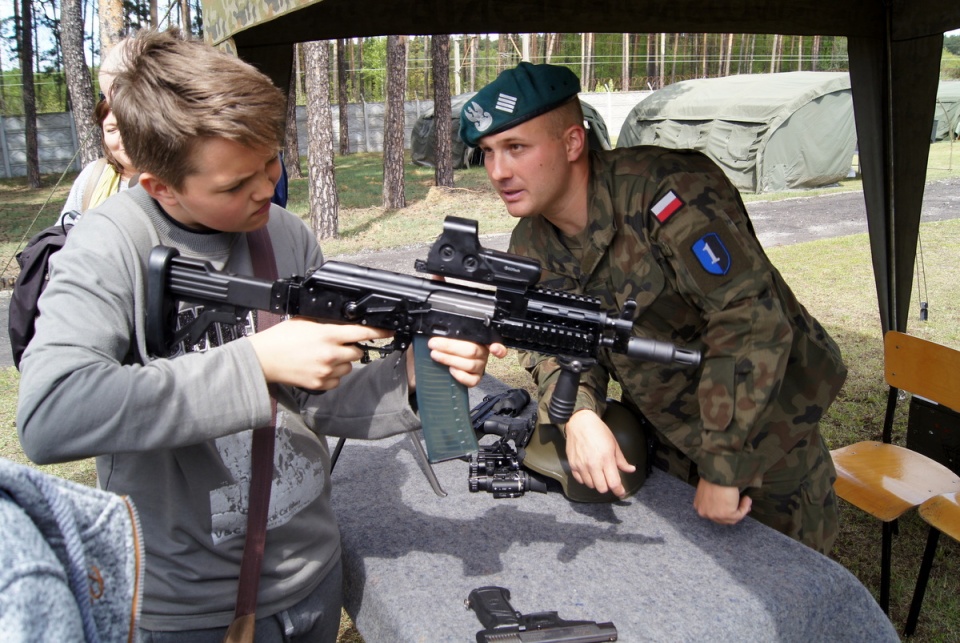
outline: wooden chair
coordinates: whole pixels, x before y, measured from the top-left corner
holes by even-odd
[[[926,587],[941,532],[960,542],[960,496],[956,493],[934,496],[923,503],[918,510],[920,515],[930,526],[927,542],[914,594],[905,629],[905,636],[911,636],[914,632],[917,624]]]
[[[891,444],[892,426],[899,390],[904,390],[953,409],[960,409],[960,351],[895,331],[888,331],[884,338],[885,379],[890,387],[883,430],[883,442],[864,441],[831,451],[838,475],[835,489],[839,497],[882,521],[881,580],[879,604],[886,614],[889,610],[890,576],[892,539],[897,519],[908,510],[917,507],[934,496],[960,492],[960,476],[934,460],[911,450]]]

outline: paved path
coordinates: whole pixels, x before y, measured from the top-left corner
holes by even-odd
[[[862,192],[853,192],[825,196],[801,197],[771,202],[754,202],[746,205],[759,239],[765,248],[781,245],[787,245],[820,239],[867,232],[866,211]],[[413,273],[414,260],[425,258],[430,243],[397,249],[389,252],[379,251],[329,257],[342,261],[403,273]],[[936,221],[960,217],[960,178],[927,184],[921,217],[924,222]],[[483,246],[505,251],[509,238],[507,234],[484,235],[480,229]]]
[[[867,232],[865,207],[862,192],[812,197],[802,197],[772,202],[757,202],[746,204],[759,238],[764,247],[786,245],[819,239]],[[390,251],[381,251],[329,257],[375,268],[410,274],[414,273],[414,260],[425,258],[430,244],[419,244]],[[950,179],[928,184],[925,190],[922,218],[923,223],[960,217],[960,179]],[[12,366],[7,328],[7,312],[10,290],[0,291],[0,367]],[[484,246],[500,250],[506,250],[509,234],[481,235]]]

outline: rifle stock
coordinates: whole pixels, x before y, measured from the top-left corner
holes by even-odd
[[[480,247],[475,221],[448,216],[442,234],[431,249],[426,262],[417,261],[418,271],[486,284],[485,288],[424,278],[329,260],[309,274],[271,281],[215,270],[209,262],[182,257],[175,249],[157,246],[148,259],[148,283],[147,346],[152,355],[167,355],[179,343],[196,344],[212,322],[239,324],[250,310],[264,310],[283,315],[302,316],[329,323],[359,324],[394,331],[393,349],[407,349],[416,337],[445,336],[485,344],[498,342],[513,348],[557,356],[563,369],[550,404],[550,421],[564,424],[572,413],[581,371],[592,366],[603,348],[635,358],[689,366],[699,365],[700,354],[664,342],[632,336],[635,303],[629,302],[620,318],[603,312],[597,299],[534,287],[541,272],[537,261]],[[415,361],[418,382],[417,393],[430,458],[433,462],[465,455],[477,449],[464,391],[438,363],[418,357]],[[200,316],[180,328],[176,328],[177,300],[204,306]],[[439,405],[457,407],[454,412],[435,408]]]

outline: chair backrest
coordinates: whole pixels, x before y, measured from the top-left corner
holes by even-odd
[[[960,412],[960,351],[917,337],[894,331],[888,331],[884,338],[884,361],[886,382],[892,387],[906,391]]]

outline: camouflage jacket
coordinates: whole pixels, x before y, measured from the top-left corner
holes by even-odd
[[[847,376],[837,345],[799,302],[765,254],[753,230],[738,192],[714,163],[700,153],[651,147],[637,147],[591,153],[587,229],[574,240],[563,241],[557,229],[541,216],[522,219],[513,231],[510,252],[538,258],[544,267],[540,286],[597,296],[607,311],[620,311],[628,298],[638,302],[635,335],[668,341],[701,352],[704,358],[698,369],[659,365],[605,352],[596,367],[582,377],[576,409],[589,408],[602,413],[610,376],[621,384],[626,401],[634,403],[663,435],[697,463],[701,477],[717,484],[744,488],[760,486],[763,474],[781,462],[788,451],[811,435]],[[521,355],[521,363],[532,373],[540,388],[541,422],[558,373],[556,359],[529,353]]]

